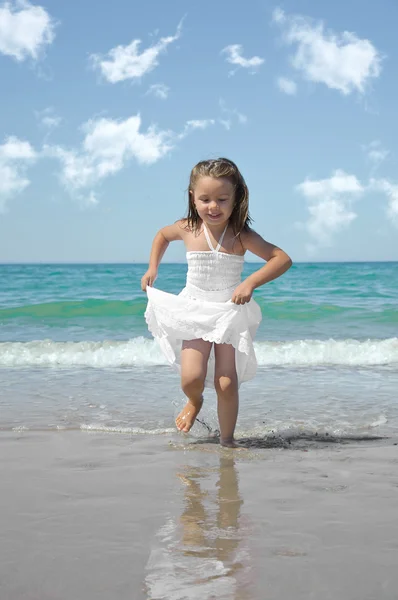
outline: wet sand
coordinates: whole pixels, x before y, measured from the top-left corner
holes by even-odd
[[[64,431],[56,432],[0,432],[0,600],[118,600],[163,599],[280,600],[289,599],[396,600],[398,583],[398,447],[393,441],[316,446],[302,442],[298,448],[251,448],[235,451],[182,436],[136,436]]]

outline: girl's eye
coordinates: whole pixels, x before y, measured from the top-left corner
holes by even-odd
[[[205,204],[209,202],[210,200],[206,198],[201,198],[200,201]],[[228,200],[225,198],[221,198],[216,201],[220,202],[225,202]]]

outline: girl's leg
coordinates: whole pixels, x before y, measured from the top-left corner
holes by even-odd
[[[198,414],[202,406],[203,400],[202,396],[207,370],[207,365],[211,349],[212,343],[200,339],[189,341],[184,341],[181,353],[181,386],[183,391],[188,398],[187,404],[179,414],[176,419],[176,426],[180,431],[187,432],[191,429]]]
[[[239,404],[238,385],[235,363],[235,350],[233,346],[228,344],[215,344],[215,380],[214,382],[218,400],[218,416],[220,428],[220,443],[225,446],[234,447],[238,445],[234,442],[234,434],[238,413]]]

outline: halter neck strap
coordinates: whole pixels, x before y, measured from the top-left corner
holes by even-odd
[[[209,234],[206,226],[204,222],[203,223],[204,231],[206,239],[207,242],[209,247],[212,252],[218,252],[221,246],[226,232],[228,227],[228,222],[223,232],[220,237],[216,248],[214,248],[211,242]]]

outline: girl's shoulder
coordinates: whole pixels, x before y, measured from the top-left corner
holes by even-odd
[[[172,224],[164,227],[160,230],[165,238],[169,241],[182,240],[186,242],[188,238],[195,235],[195,231],[189,224],[187,219],[179,219]]]
[[[184,240],[186,232],[185,225],[185,221],[186,220],[182,219],[177,221],[170,225],[161,228],[160,231],[163,235],[167,241]]]
[[[245,251],[249,251],[253,252],[257,254],[256,249],[257,251],[258,247],[268,243],[260,234],[250,227],[249,227],[240,232],[240,239],[241,243],[245,250]]]
[[[250,228],[250,229],[241,232],[241,242],[245,250],[249,251],[254,254],[267,261],[278,253],[283,251],[279,247],[266,240],[257,232]]]
[[[189,231],[188,219],[187,218],[184,218],[177,220],[175,223],[178,227],[184,231]]]
[[[197,237],[200,233],[200,227],[196,227],[191,224],[186,217],[182,219],[178,220],[175,224],[179,229],[181,233],[182,239],[184,239],[188,237],[193,236]]]
[[[253,229],[248,226],[240,232],[239,237],[241,243],[245,250],[250,246],[252,242],[260,237],[258,233]]]
[[[178,220],[174,224],[180,233],[182,241],[183,240],[192,233],[192,231],[186,218],[183,218]]]

